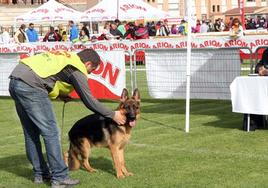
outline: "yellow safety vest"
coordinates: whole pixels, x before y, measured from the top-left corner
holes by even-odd
[[[22,59],[20,62],[25,64],[31,68],[36,74],[42,78],[46,78],[50,76],[54,75],[58,73],[65,67],[68,65],[70,65],[76,68],[86,75],[88,75],[88,73],[85,65],[84,64],[77,55],[76,53],[63,51],[49,51],[51,52],[46,52],[26,58]],[[56,81],[56,82],[52,90],[49,94],[50,99],[56,99],[60,94],[64,95],[68,95],[74,89],[73,86],[65,82],[60,81]]]

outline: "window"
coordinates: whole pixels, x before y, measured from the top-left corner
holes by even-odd
[[[169,4],[169,9],[176,9],[174,10],[178,9],[177,10],[179,9],[178,4]]]
[[[255,2],[255,0],[247,0],[247,2]]]
[[[207,20],[207,15],[206,14],[202,14],[202,16],[201,14],[202,20]]]
[[[158,9],[162,10],[163,9],[163,5],[162,4],[158,4],[157,7]]]
[[[169,5],[171,3],[177,3],[178,5],[179,1],[177,0],[168,0]]]
[[[213,5],[212,8],[212,12],[215,12],[215,5]]]
[[[220,12],[220,5],[217,5],[217,12]]]

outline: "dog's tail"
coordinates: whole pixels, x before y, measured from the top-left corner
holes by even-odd
[[[79,153],[79,151],[77,147],[70,142],[69,150],[67,153],[66,151],[64,155],[65,163],[66,163],[70,170],[77,170],[79,169],[81,165],[78,157]],[[66,160],[66,155],[67,157],[67,163]]]

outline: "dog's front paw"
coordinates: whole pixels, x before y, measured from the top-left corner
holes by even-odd
[[[131,176],[135,175],[131,172],[127,172],[126,174],[125,172],[125,176]]]
[[[89,171],[87,172],[94,173],[98,171],[99,170],[92,168],[86,170]]]
[[[68,168],[69,165],[69,156],[68,152],[64,152],[63,157],[65,164]]]
[[[117,174],[117,178],[120,179],[122,179],[126,177],[122,174]]]

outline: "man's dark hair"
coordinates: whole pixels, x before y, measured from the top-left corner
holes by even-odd
[[[26,25],[25,24],[21,24],[20,29],[25,29],[26,27]]]
[[[100,57],[96,51],[92,49],[85,49],[77,53],[77,54],[80,58],[83,63],[85,63],[89,61],[91,61],[93,66],[96,67],[100,64]]]
[[[114,20],[115,24],[120,24],[121,23],[119,19],[116,19]]]

